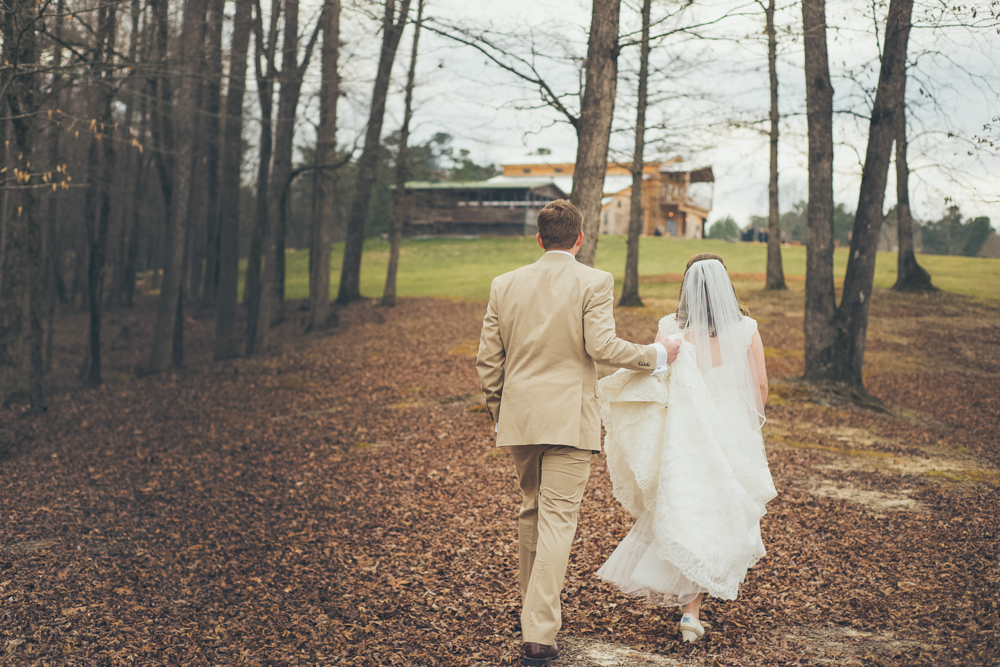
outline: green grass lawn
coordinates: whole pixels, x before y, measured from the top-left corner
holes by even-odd
[[[474,300],[487,300],[492,277],[537,260],[541,252],[533,237],[506,237],[498,238],[413,240],[402,243],[397,293],[401,296],[430,296]],[[723,257],[730,272],[764,274],[766,267],[766,245],[756,243],[730,243],[713,240],[682,240],[660,237],[642,237],[640,247],[640,276],[655,276],[682,273],[688,257],[700,252],[715,252]],[[934,284],[947,291],[991,299],[1000,299],[1000,260],[949,256],[919,255],[917,260],[931,273]],[[361,277],[361,292],[368,297],[379,297],[383,289],[389,250],[388,242],[368,240],[365,247]],[[612,273],[619,287],[623,278],[626,244],[624,236],[601,236],[598,247],[597,266]],[[306,298],[308,293],[308,251],[300,250],[287,254],[286,294],[289,299]],[[790,290],[804,290],[804,282],[793,278],[805,276],[806,248],[799,246],[787,246],[782,249],[784,268]],[[875,288],[888,288],[894,283],[896,274],[896,254],[879,252],[876,265]],[[674,296],[677,289],[676,282],[644,283],[639,290],[642,296],[655,297]],[[331,296],[336,295],[344,244],[334,244],[332,257]],[[842,277],[846,269],[848,248],[835,251],[835,275]],[[742,281],[744,290],[753,284]]]

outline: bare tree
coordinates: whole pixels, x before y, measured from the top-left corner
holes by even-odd
[[[310,283],[309,287],[310,307],[307,330],[313,331],[325,329],[331,321],[330,300],[330,273],[332,226],[335,210],[335,200],[337,179],[335,171],[320,168],[316,171],[314,185],[314,201],[310,253]],[[328,165],[336,159],[337,121],[337,105],[340,93],[338,62],[339,53],[341,0],[327,0],[321,20],[323,35],[321,58],[320,119],[317,131],[317,143],[315,161],[317,165]]]
[[[318,36],[320,23],[318,22],[306,47],[301,63],[299,62],[298,15],[298,0],[285,0],[285,16],[278,114],[275,126],[274,157],[269,184],[267,218],[263,247],[264,255],[256,325],[250,354],[263,354],[266,350],[271,318],[281,313],[283,293],[278,286],[283,279],[284,257],[284,226],[286,199],[285,194],[292,179],[292,162],[295,119],[302,81]]]
[[[152,18],[153,48],[147,82],[147,95],[153,102],[150,111],[151,154],[158,178],[161,193],[166,209],[165,214],[168,230],[173,202],[173,164],[174,160],[173,141],[174,132],[172,115],[169,111],[173,93],[170,76],[170,66],[168,50],[169,23],[168,0],[150,0]],[[153,275],[156,288],[161,290],[162,284],[157,269],[162,267],[164,256],[163,244],[158,243]]]
[[[111,203],[111,191],[116,157],[112,141],[115,130],[112,121],[112,104],[116,93],[112,72],[116,32],[116,3],[99,5],[95,41],[95,53],[90,64],[93,102],[92,123],[93,136],[90,141],[88,174],[89,182],[86,194],[87,233],[89,242],[88,265],[88,304],[90,313],[89,350],[85,382],[90,386],[99,386],[102,381],[101,334],[105,261]]]
[[[184,266],[186,270],[181,282],[185,301],[198,299],[203,284],[206,255],[206,242],[209,227],[208,192],[209,171],[207,162],[210,142],[217,140],[217,136],[209,139],[208,132],[211,120],[207,112],[210,102],[207,98],[212,55],[206,52],[206,28],[210,19],[210,5],[217,0],[206,0],[206,13],[201,26],[200,49],[207,57],[199,58],[188,74],[197,80],[197,87],[193,128],[194,134],[190,196],[188,207]],[[175,342],[182,354],[183,338]]]
[[[641,12],[642,22],[640,48],[640,62],[634,150],[631,168],[632,182],[625,274],[619,306],[632,307],[643,307],[638,291],[639,279],[638,265],[639,253],[639,242],[643,227],[644,213],[642,198],[648,77],[650,45],[650,24],[651,0],[643,0]]]
[[[834,311],[810,321],[811,317],[821,313],[810,313],[809,275],[807,270],[806,354],[805,378],[813,382],[846,386],[860,396],[864,393],[862,369],[877,247],[883,216],[884,198],[893,143],[897,132],[897,115],[903,107],[903,87],[907,44],[910,30],[913,0],[890,0],[878,85],[871,114],[868,142],[841,303]],[[832,271],[827,284],[811,286],[833,297]],[[812,219],[810,215],[809,255],[813,252]],[[809,71],[809,51],[807,51],[807,80],[814,72]],[[832,252],[828,252],[827,262],[832,265]],[[817,25],[803,23],[808,31]],[[811,20],[818,17],[810,12]],[[811,6],[813,0],[805,0]]]
[[[220,120],[222,77],[222,42],[225,0],[210,0],[206,30],[206,48],[207,54],[205,71],[203,113],[204,159],[206,179],[206,227],[203,239],[205,263],[201,307],[207,309],[215,307],[218,282],[218,271],[220,252],[220,211],[219,206],[220,166]]]
[[[617,62],[619,51],[618,35],[620,12],[620,0],[593,0],[586,70],[586,80],[577,127],[578,144],[570,200],[583,214],[584,239],[576,260],[593,267],[595,261],[609,140],[617,87]]]
[[[241,168],[243,160],[243,103],[246,86],[247,55],[253,23],[252,13],[254,0],[236,0],[229,69],[229,77],[223,128],[223,150],[220,167],[219,254],[218,284],[216,300],[215,359],[228,359],[238,355],[235,331],[238,291],[238,253]]]
[[[893,143],[897,133],[897,116],[903,110],[906,53],[910,30],[913,0],[892,0],[889,7],[879,80],[871,116],[868,142],[841,303],[838,309],[837,342],[832,355],[835,362],[824,367],[825,380],[844,384],[863,392],[862,369],[878,242],[881,229],[885,193]],[[823,372],[814,367],[813,373]]]
[[[777,41],[774,22],[775,0],[769,0],[765,10],[768,45],[768,59],[770,94],[770,128],[769,132],[770,146],[769,199],[767,268],[765,290],[787,290],[784,277],[781,250],[781,236],[778,194],[778,153],[779,129],[778,84],[776,62]],[[763,8],[763,3],[758,1]]]
[[[833,90],[831,82],[827,49],[825,0],[802,0],[808,139],[808,190],[807,223],[808,231],[804,325],[806,378],[812,380],[824,379],[820,369],[833,362],[829,355],[835,338],[832,323],[836,309],[833,270],[834,228],[833,166]]]
[[[370,112],[363,151],[358,161],[354,197],[348,221],[346,238],[337,303],[346,304],[361,298],[360,287],[360,274],[366,223],[374,181],[388,89],[392,67],[402,32],[408,17],[410,0],[401,0],[397,13],[395,0],[385,0],[385,9],[382,24],[383,37],[378,68],[374,85]]]
[[[111,302],[116,305],[129,307],[133,305],[135,275],[135,252],[137,248],[139,221],[136,210],[142,191],[136,191],[135,183],[142,178],[143,154],[136,151],[116,161],[118,173],[116,177],[120,191],[117,211],[119,220],[114,249],[112,253]],[[137,88],[140,79],[136,75],[124,84],[123,88],[127,87],[127,98],[124,118],[127,131],[133,139],[133,127],[141,125],[142,116],[140,112],[143,103],[142,96]],[[130,12],[131,23],[129,49],[125,62],[135,70],[139,65],[140,19],[142,12],[140,0],[130,0],[131,5]]]
[[[20,394],[28,393],[33,414],[46,410],[43,386],[44,373],[42,315],[44,292],[41,256],[41,230],[37,215],[37,195],[31,180],[32,176],[30,164],[38,134],[36,115],[39,102],[40,68],[40,48],[36,27],[44,8],[29,0],[13,0],[0,5],[0,34],[3,38],[2,51],[4,66],[0,72],[0,93],[9,112],[14,152],[18,157],[13,169],[15,177],[14,215],[8,216],[0,259],[0,405]],[[28,378],[24,373],[25,303],[26,299],[29,351]]]
[[[913,222],[909,199],[909,172],[907,160],[906,110],[905,99],[905,74],[904,74],[902,98],[903,102],[898,111],[896,120],[895,153],[897,204],[896,208],[898,245],[897,262],[897,280],[891,289],[902,292],[927,292],[936,290],[931,281],[930,274],[916,261],[913,239]]]
[[[403,123],[400,132],[398,149],[395,168],[395,189],[393,201],[393,226],[387,276],[381,305],[385,307],[394,307],[396,303],[396,287],[399,256],[404,222],[407,212],[407,199],[405,189],[407,170],[407,157],[409,134],[409,127],[412,116],[412,100],[418,51],[418,46],[424,6],[423,0],[418,0],[417,14],[411,51],[411,56],[405,89],[405,103]]]
[[[247,306],[246,329],[246,354],[253,354],[261,299],[261,271],[268,224],[268,203],[270,166],[273,148],[273,96],[277,70],[275,60],[277,45],[278,24],[281,13],[281,0],[272,0],[269,29],[266,41],[263,32],[260,0],[255,0],[256,16],[254,24],[255,38],[255,54],[254,61],[258,98],[261,110],[260,135],[258,149],[259,157],[256,183],[255,218],[248,258],[244,289],[244,301]]]
[[[46,324],[44,328],[43,367],[45,374],[51,370],[54,344],[54,325],[58,287],[61,279],[57,258],[61,256],[63,246],[61,236],[57,233],[59,217],[59,198],[49,196],[45,217],[44,238],[43,242],[45,295],[45,310]],[[64,51],[62,47],[65,9],[65,0],[59,0],[56,7],[56,16],[54,22],[54,31],[52,65],[53,69],[52,86],[52,105],[58,110],[63,96],[62,83],[63,75],[62,68]],[[62,135],[58,122],[51,127],[52,138],[48,159],[49,165],[58,165]]]
[[[182,312],[182,283],[187,235],[187,225],[192,179],[198,81],[185,70],[191,67],[191,60],[183,60],[173,107],[174,152],[170,204],[166,233],[164,275],[160,294],[149,367],[152,372],[164,371],[172,364],[178,365],[180,349],[177,343],[183,329],[183,318],[177,315]],[[181,57],[194,60],[201,51],[202,32],[207,0],[185,0],[180,45]]]

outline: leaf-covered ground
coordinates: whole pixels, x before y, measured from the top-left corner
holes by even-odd
[[[514,665],[519,651],[515,515],[518,502],[514,473],[505,453],[492,448],[492,429],[481,407],[473,361],[483,305],[410,298],[391,311],[366,302],[341,311],[341,325],[326,336],[302,336],[291,303],[270,357],[210,363],[211,320],[189,320],[189,369],[156,377],[133,378],[147,351],[149,306],[108,315],[108,384],[99,390],[79,390],[74,375],[83,345],[83,315],[61,318],[49,415],[37,420],[8,409],[0,419],[0,664],[46,665]],[[765,434],[778,493],[762,525],[768,556],[750,573],[737,602],[708,601],[703,616],[711,626],[707,641],[682,647],[676,629],[679,613],[618,595],[592,576],[632,523],[615,502],[602,459],[595,459],[565,588],[563,637],[642,649],[692,665],[990,665],[1000,663],[1000,476],[1000,309],[951,295],[905,297],[879,292],[868,337],[867,387],[894,408],[887,414],[847,408],[792,381],[802,367],[801,294],[746,294],[767,346],[773,387]],[[671,303],[665,299],[640,310],[618,310],[619,334],[646,342]]]

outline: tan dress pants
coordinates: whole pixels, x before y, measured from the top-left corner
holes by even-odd
[[[519,546],[519,573],[522,602],[521,624],[524,641],[549,645],[553,643],[561,626],[561,608],[560,599],[570,552],[577,526],[578,511],[590,473],[590,460],[593,452],[563,445],[520,445],[509,447],[518,476],[522,497],[518,528]]]

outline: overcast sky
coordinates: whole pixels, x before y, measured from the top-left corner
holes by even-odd
[[[756,2],[702,1],[658,26],[663,31],[710,22],[696,37],[679,32],[656,42],[652,58],[647,161],[681,155],[694,166],[712,165],[716,176],[712,221],[731,214],[742,227],[752,215],[766,215],[768,158],[765,120],[769,101],[763,12]],[[968,216],[985,215],[1000,229],[1000,150],[975,146],[976,138],[989,135],[1000,148],[1000,37],[987,6],[940,18],[941,5],[925,4],[916,8],[910,46],[908,89],[912,206],[918,219],[937,219],[951,200]],[[421,38],[412,140],[421,143],[440,131],[453,135],[455,148],[467,148],[478,162],[513,163],[542,147],[551,150],[554,161],[575,160],[576,134],[560,114],[542,104],[538,89],[506,72],[473,49],[425,30]],[[491,31],[513,54],[528,58],[534,48],[536,69],[572,110],[578,109],[579,63],[585,57],[590,4],[577,0],[429,0],[424,14],[432,21]],[[867,115],[878,77],[878,58],[888,3],[872,2],[832,0],[827,2],[830,59],[835,91],[835,199],[854,211],[867,137]],[[806,151],[800,5],[779,3],[779,85],[782,120],[779,164],[782,211],[807,196]],[[340,144],[351,144],[364,130],[380,41],[376,23],[364,12],[378,10],[376,3],[345,2],[341,67],[347,94],[340,106]],[[638,47],[623,48],[611,159],[630,159],[633,136]],[[412,28],[408,28],[399,51],[383,134],[398,130],[402,116],[402,85],[408,63]],[[300,143],[309,142],[318,113],[315,97],[303,99]],[[622,33],[638,30],[637,3],[626,0],[622,5]],[[678,3],[654,0],[653,21],[678,11]],[[319,75],[318,56],[307,80],[304,95],[316,94]],[[895,204],[895,184],[891,169],[885,209]]]

